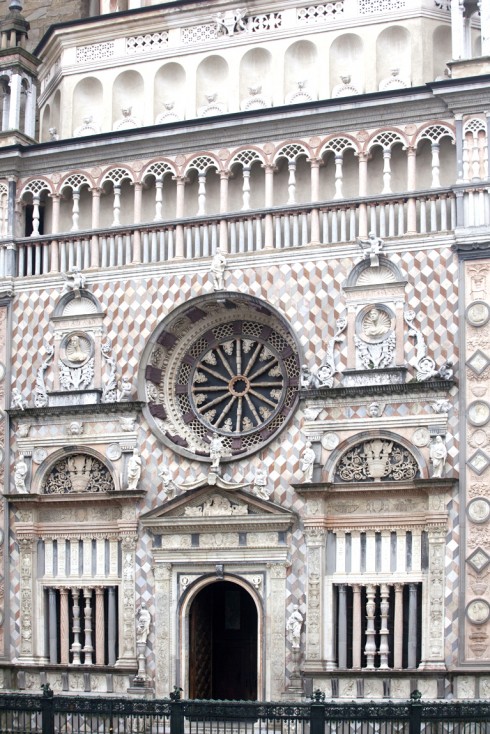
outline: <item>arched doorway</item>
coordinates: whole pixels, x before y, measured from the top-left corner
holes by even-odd
[[[257,698],[257,640],[258,618],[256,606],[250,594],[239,585],[226,581],[220,581],[204,587],[197,595],[191,605],[189,617],[189,692],[191,698],[206,699],[228,699],[253,700]]]

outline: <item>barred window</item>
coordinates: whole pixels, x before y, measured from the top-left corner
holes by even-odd
[[[350,583],[334,585],[335,617],[335,638],[337,654],[337,663],[339,668],[356,669],[360,668],[371,669],[412,669],[417,667],[421,660],[422,598],[422,583],[363,584]]]
[[[116,586],[84,586],[82,587],[53,587],[45,588],[45,624],[46,646],[50,664],[97,665],[114,665],[117,659],[118,619],[118,590]]]

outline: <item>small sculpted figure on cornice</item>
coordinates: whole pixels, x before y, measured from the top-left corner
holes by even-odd
[[[379,254],[381,253],[384,243],[382,239],[376,236],[375,232],[370,231],[367,240],[358,239],[358,243],[363,251],[363,257],[370,260],[370,267],[379,267]]]
[[[28,403],[26,398],[24,398],[22,394],[18,388],[14,387],[12,390],[12,406],[19,409],[23,411],[27,408]]]
[[[315,452],[310,441],[307,441],[301,457],[301,469],[304,474],[304,481],[307,483],[311,483],[313,478],[313,472],[315,460]]]
[[[77,298],[81,298],[81,295],[80,291],[86,287],[86,278],[78,266],[73,266],[68,273],[62,273],[62,277],[64,278],[65,282],[63,287],[62,294],[74,292]]]
[[[14,469],[14,481],[15,487],[17,492],[22,494],[27,493],[26,483],[26,479],[28,472],[28,467],[23,454],[19,454],[18,460],[15,464]]]
[[[224,274],[227,267],[227,260],[225,256],[221,251],[219,247],[217,247],[211,263],[210,272],[213,284],[214,291],[219,291],[224,289]]]
[[[238,8],[234,10],[228,10],[214,14],[213,18],[216,24],[216,28],[218,35],[232,35],[235,33],[246,30],[246,25],[245,18],[247,11],[245,8]]]
[[[268,482],[268,473],[262,468],[260,467],[256,469],[254,478],[252,488],[253,493],[258,497],[268,501],[271,491],[267,486]]]
[[[432,464],[432,478],[442,478],[448,451],[441,435],[437,435],[432,442],[430,448],[430,457]]]
[[[137,486],[140,479],[142,468],[142,461],[141,457],[137,448],[134,448],[133,453],[130,458],[128,462],[127,479],[127,490],[133,490],[137,489]]]

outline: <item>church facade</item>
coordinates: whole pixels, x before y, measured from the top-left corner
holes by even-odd
[[[165,697],[177,685],[188,698],[297,700],[320,688],[328,699],[407,699],[416,687],[427,698],[490,699],[490,302],[488,131],[490,7],[467,0],[337,0],[306,6],[298,0],[252,0],[240,9],[230,2],[87,2],[40,35],[34,6],[11,0],[0,27],[0,237],[1,508],[0,685],[6,690],[37,690],[48,681],[55,692]]]

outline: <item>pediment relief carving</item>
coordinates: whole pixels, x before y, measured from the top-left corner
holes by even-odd
[[[243,515],[249,514],[249,506],[241,502],[232,502],[225,496],[219,493],[215,493],[208,496],[202,504],[190,505],[184,508],[183,516],[206,517],[220,516]]]
[[[292,512],[279,506],[272,502],[261,499],[243,490],[228,492],[224,490],[219,490],[214,486],[190,491],[141,516],[140,521],[143,526],[157,529],[161,531],[167,525],[173,528],[194,525],[198,528],[203,522],[208,526],[215,522],[222,526],[228,522],[234,525],[262,525],[283,530],[291,524],[294,516]]]

